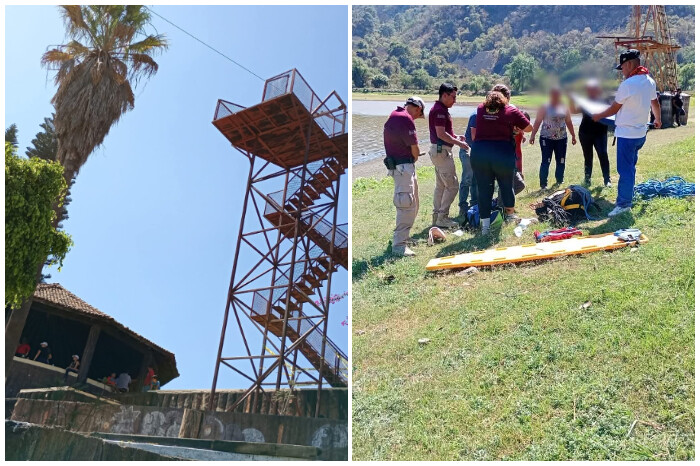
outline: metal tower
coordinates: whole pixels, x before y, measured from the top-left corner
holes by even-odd
[[[641,52],[643,64],[650,70],[652,77],[656,80],[658,91],[674,91],[678,86],[678,76],[676,54],[680,47],[673,43],[664,5],[649,5],[647,6],[632,6],[632,12],[628,28],[628,36],[601,36],[601,38],[611,38],[615,40],[616,51],[619,47],[626,48],[635,48]]]
[[[250,382],[250,387],[229,409],[233,410],[243,403],[245,412],[260,412],[263,398],[267,397],[265,405],[275,412],[275,395],[281,388],[314,387],[318,389],[316,417],[319,413],[321,389],[324,385],[348,387],[348,356],[327,337],[332,275],[341,266],[347,269],[348,257],[347,223],[339,224],[338,213],[341,179],[348,165],[347,109],[345,104],[335,91],[322,100],[314,92],[297,70],[293,69],[265,81],[262,103],[247,108],[222,100],[218,100],[213,124],[250,163],[234,260],[212,386],[209,409],[213,410],[218,374],[222,366],[231,369]],[[224,355],[230,327],[238,327],[237,341],[243,342],[246,354]]]

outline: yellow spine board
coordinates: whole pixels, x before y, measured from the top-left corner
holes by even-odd
[[[476,267],[554,258],[564,256],[606,250],[612,250],[622,248],[638,242],[629,243],[619,240],[613,233],[598,235],[575,237],[569,239],[492,249],[433,259],[427,265],[425,269],[431,271],[454,268]],[[645,243],[649,240],[642,234],[638,243]]]

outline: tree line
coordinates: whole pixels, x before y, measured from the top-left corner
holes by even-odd
[[[611,64],[616,56],[613,40],[599,39],[599,35],[624,34],[631,10],[628,6],[354,6],[352,13],[353,52],[352,69],[353,88],[398,89],[431,89],[444,80],[451,80],[464,91],[478,93],[488,90],[496,81],[507,81],[516,92],[526,91],[548,74],[555,74],[564,83],[604,70],[611,79],[615,77]],[[667,6],[667,12],[673,37],[681,46],[678,55],[680,85],[687,89],[694,88],[694,7]]]

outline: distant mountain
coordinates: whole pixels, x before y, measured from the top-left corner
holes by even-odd
[[[631,15],[631,6],[462,6],[354,6],[352,11],[353,33],[353,83],[355,87],[400,88],[425,88],[444,78],[454,80],[466,90],[479,91],[479,86],[488,88],[488,82],[511,78],[516,81],[515,73],[532,74],[531,82],[541,73],[554,73],[562,79],[574,79],[591,68],[609,68],[615,56],[612,40],[598,39],[597,35],[624,34]],[[673,38],[682,48],[679,54],[679,64],[694,63],[695,6],[667,6],[666,10]]]

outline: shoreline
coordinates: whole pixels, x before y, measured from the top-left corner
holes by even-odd
[[[372,93],[352,92],[351,97],[352,101],[382,101],[403,102],[407,98],[413,95],[417,95],[423,97],[427,104],[431,97],[426,97],[427,93],[425,92],[416,91],[415,93],[406,93],[402,94],[390,93]],[[546,101],[546,95],[513,95],[511,99],[512,104],[526,109],[538,107]],[[460,94],[454,106],[468,106],[483,103],[484,95],[468,95]]]
[[[380,179],[387,176],[387,170],[383,162],[383,157],[379,157],[351,166],[351,178],[353,182],[359,178],[373,178]],[[432,163],[428,154],[421,155],[415,165],[418,168],[426,166],[432,166]]]

